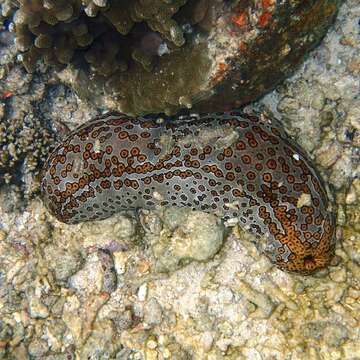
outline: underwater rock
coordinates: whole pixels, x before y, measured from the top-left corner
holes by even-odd
[[[153,112],[173,113],[183,107],[206,111],[227,110],[258,98],[294,71],[309,51],[320,41],[335,18],[341,0],[281,1],[268,0],[256,1],[185,0],[155,1],[97,1],[85,0],[57,1],[41,0],[30,2],[22,0],[18,4],[14,19],[17,47],[23,54],[23,63],[29,71],[33,71],[39,58],[60,68],[68,67],[61,75],[62,79],[72,85],[79,95],[100,106],[134,115]]]
[[[54,275],[57,281],[65,282],[74,274],[80,269],[83,263],[83,259],[80,252],[76,250],[64,248],[57,246],[53,244],[49,244],[46,248],[45,255],[45,259],[49,262],[49,267],[54,273]]]
[[[193,261],[207,261],[215,256],[221,247],[224,239],[224,227],[216,216],[198,211],[188,213],[186,209],[176,208],[168,208],[164,215],[165,225],[157,239],[151,242],[151,249],[155,258],[155,271],[162,272],[172,272],[184,266]]]

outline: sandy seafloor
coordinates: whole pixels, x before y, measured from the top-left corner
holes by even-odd
[[[274,113],[283,123],[288,132],[307,150],[335,195],[338,215],[338,241],[334,265],[314,276],[306,277],[287,274],[275,268],[264,255],[259,254],[250,235],[236,228],[224,228],[216,216],[179,209],[161,209],[140,214],[141,226],[133,213],[118,215],[104,221],[68,226],[58,222],[48,214],[36,193],[38,183],[30,170],[32,143],[23,149],[14,136],[14,154],[26,154],[24,165],[25,199],[14,184],[0,187],[0,358],[11,359],[205,359],[360,359],[360,49],[360,0],[348,0],[342,7],[336,23],[323,41],[294,76],[253,106]],[[0,102],[0,118],[23,118],[26,113],[30,127],[56,123],[61,131],[61,122],[72,128],[97,114],[98,110],[83,102],[69,89],[59,83],[53,72],[44,70],[35,75],[26,74],[20,64],[9,34],[2,33],[0,76],[2,95]],[[11,130],[0,128],[0,137]]]

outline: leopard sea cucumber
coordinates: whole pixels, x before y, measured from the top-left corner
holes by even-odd
[[[155,205],[180,206],[221,214],[225,219],[237,218],[241,226],[258,236],[267,240],[264,250],[272,262],[284,270],[305,274],[311,273],[328,265],[334,253],[335,241],[335,217],[322,181],[304,152],[286,134],[276,122],[264,116],[232,111],[232,112],[193,116],[161,122],[148,118],[133,118],[120,114],[102,116],[82,125],[71,133],[54,151],[45,164],[41,184],[45,205],[58,220],[68,224],[104,219],[119,211],[140,208],[152,209]]]

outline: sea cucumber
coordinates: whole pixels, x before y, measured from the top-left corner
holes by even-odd
[[[263,115],[248,114],[238,111],[227,112],[159,121],[153,118],[132,118],[122,114],[108,114],[90,121],[73,131],[54,151],[46,162],[42,177],[41,188],[46,206],[58,220],[68,224],[104,219],[119,211],[140,208],[152,209],[157,204],[167,206],[184,206],[200,210],[219,213],[226,219],[237,218],[241,226],[258,236],[265,236],[267,240],[265,252],[273,263],[284,270],[305,274],[309,274],[328,265],[334,253],[335,241],[335,216],[323,184],[307,156],[281,128],[276,121]]]

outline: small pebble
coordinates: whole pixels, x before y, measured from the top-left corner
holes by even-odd
[[[150,298],[146,303],[144,309],[144,322],[149,325],[152,326],[157,325],[161,323],[162,315],[162,309],[160,305],[156,299],[154,298]]]
[[[49,349],[49,347],[46,341],[42,339],[36,339],[31,342],[30,343],[28,347],[29,354],[34,357],[37,358],[44,356]]]
[[[149,340],[147,343],[147,347],[150,349],[154,349],[158,346],[157,342],[153,340]]]
[[[6,239],[7,235],[7,234],[4,230],[0,230],[0,241],[4,241]]]
[[[47,307],[37,298],[34,296],[30,298],[29,305],[29,314],[31,318],[39,318],[43,319],[48,317],[49,315],[49,311]]]
[[[147,283],[145,283],[141,285],[138,290],[138,297],[139,301],[145,301],[147,296],[148,288],[148,287]]]

